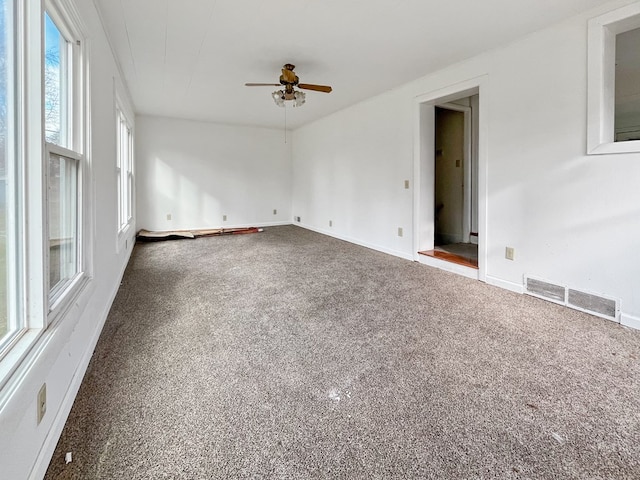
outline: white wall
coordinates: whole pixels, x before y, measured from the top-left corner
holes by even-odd
[[[92,166],[92,179],[94,214],[94,262],[93,277],[87,289],[61,321],[47,330],[22,365],[0,392],[0,478],[10,480],[37,479],[43,476],[67,417],[115,294],[132,248],[132,240],[128,240],[128,248],[117,253],[116,140],[114,100],[114,78],[119,74],[92,0],[77,0],[77,5],[85,25],[90,44],[91,132],[91,148],[89,155]],[[47,386],[47,411],[40,425],[36,425],[36,394],[44,382]]]
[[[413,258],[411,236],[413,201],[412,189],[404,189],[404,181],[412,179],[413,168],[412,157],[412,97],[394,91],[362,103],[295,131],[293,137],[293,216],[300,216],[303,226],[406,258]],[[398,237],[398,228],[403,228],[403,237]]]
[[[139,116],[136,120],[137,207],[139,228],[154,230],[188,229],[267,225],[291,223],[291,164],[290,143],[285,143],[283,130],[235,126],[146,116]],[[223,215],[227,215],[227,221],[223,221]]]
[[[293,214],[301,216],[303,226],[408,258],[414,258],[412,207],[413,191],[403,189],[403,179],[412,179],[414,162],[413,139],[418,117],[415,98],[480,76],[487,75],[487,167],[486,230],[481,232],[487,243],[486,281],[502,285],[522,286],[525,273],[583,290],[620,298],[623,322],[640,327],[640,256],[636,251],[640,234],[640,190],[635,185],[640,177],[640,154],[586,156],[587,52],[587,19],[628,2],[617,1],[527,37],[515,43],[457,64],[294,131],[293,145]],[[505,246],[515,247],[515,262],[504,259]],[[403,227],[404,237],[397,237],[397,227]]]

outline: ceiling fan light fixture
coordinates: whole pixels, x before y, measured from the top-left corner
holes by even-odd
[[[300,107],[306,103],[306,93],[295,89],[294,86],[302,89],[328,93],[332,92],[332,87],[327,85],[323,85],[300,83],[298,77],[293,71],[295,66],[291,64],[285,64],[282,69],[282,74],[279,80],[281,84],[261,83],[246,83],[245,86],[273,86],[280,87],[281,85],[285,88],[272,92],[272,97],[276,105],[280,107],[285,107],[287,101],[291,101],[294,107]]]
[[[286,106],[285,105],[285,92],[282,90],[277,90],[279,91],[275,91],[272,93],[272,97],[277,106],[282,107]]]
[[[306,95],[304,92],[298,91],[294,91],[293,95],[294,97],[294,107],[299,107],[303,105],[305,103],[306,99]]]
[[[303,92],[295,90],[289,93],[284,90],[280,90],[272,92],[272,97],[276,105],[280,107],[285,107],[285,101],[292,101],[294,107],[300,107],[305,103],[306,99],[306,94]]]

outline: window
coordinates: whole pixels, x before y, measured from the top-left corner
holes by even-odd
[[[86,69],[80,19],[70,0],[47,0],[40,2],[21,0],[0,0],[0,388],[5,383],[49,325],[64,317],[68,306],[88,300],[81,293],[89,278],[91,251],[89,163],[85,155],[85,89]]]
[[[44,16],[45,34],[44,68],[45,96],[44,104],[45,114],[45,140],[49,143],[66,147],[70,147],[69,128],[69,104],[71,99],[69,62],[70,58],[70,43],[62,34],[46,11]]]
[[[640,3],[635,3],[589,20],[589,29],[588,108],[587,153],[594,154],[640,152]]]
[[[132,218],[133,198],[133,138],[131,125],[123,112],[122,107],[118,104],[116,108],[117,116],[117,163],[116,167],[117,171],[118,199],[118,231],[121,235],[128,229]]]
[[[81,44],[64,15],[52,6],[44,12],[44,50],[43,54],[44,84],[44,135],[46,144],[47,170],[48,279],[50,309],[56,305],[82,276],[83,267],[81,243],[82,231],[82,168],[83,161],[81,135],[82,87],[80,80]]]
[[[614,141],[627,141],[640,140],[640,27],[616,35],[615,58],[615,92]]]
[[[12,341],[22,331],[24,324],[22,316],[18,309],[20,294],[19,286],[20,270],[20,253],[18,240],[20,237],[18,217],[19,197],[18,192],[21,178],[16,152],[17,148],[16,121],[17,92],[15,83],[16,75],[16,47],[14,42],[16,19],[14,0],[0,0],[0,152],[0,355]]]
[[[78,163],[77,159],[49,153],[48,190],[49,260],[49,288],[52,298],[56,298],[74,278],[79,269],[78,228]]]

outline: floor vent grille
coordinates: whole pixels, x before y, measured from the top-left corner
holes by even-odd
[[[615,320],[617,316],[617,303],[615,300],[596,295],[578,291],[572,289],[568,289],[568,306],[611,319]]]
[[[565,300],[566,288],[563,286],[557,285],[537,279],[531,278],[526,278],[526,289],[527,293],[549,300],[559,303],[565,304]]]
[[[619,321],[619,302],[615,299],[600,295],[580,291],[546,281],[538,278],[525,276],[525,293],[556,303],[601,317],[615,321]]]

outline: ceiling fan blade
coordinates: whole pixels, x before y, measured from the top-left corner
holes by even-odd
[[[310,84],[301,84],[297,84],[298,88],[316,91],[327,93],[329,93],[333,90],[331,86],[320,85]]]
[[[263,83],[245,83],[245,86],[274,86],[278,87],[282,85],[281,84]]]

